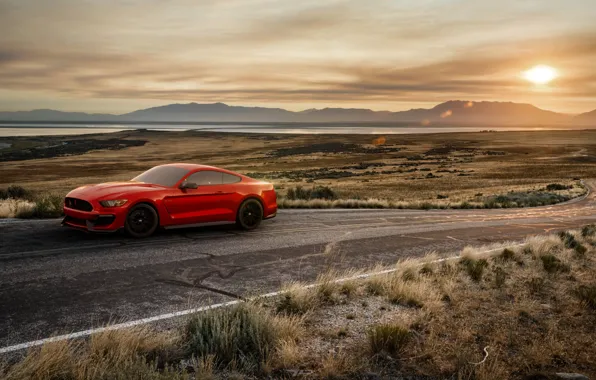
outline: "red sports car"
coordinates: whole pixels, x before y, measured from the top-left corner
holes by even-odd
[[[275,217],[277,211],[276,194],[272,184],[256,180],[234,172],[210,166],[180,163],[156,166],[127,182],[114,182],[83,186],[68,193],[65,199],[63,225],[85,230],[99,232],[110,232],[123,229],[133,237],[148,237],[159,227],[168,228],[234,223],[243,228],[249,230],[256,228],[263,219]]]

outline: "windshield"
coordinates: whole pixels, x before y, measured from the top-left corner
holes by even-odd
[[[179,180],[189,172],[187,169],[177,167],[173,166],[158,166],[148,170],[136,177],[131,180],[134,181],[170,187],[174,186]]]

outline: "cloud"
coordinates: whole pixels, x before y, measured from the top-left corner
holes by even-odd
[[[131,0],[117,2],[60,0],[50,2],[29,0],[6,0],[0,4],[0,26],[11,33],[0,33],[0,87],[6,91],[30,91],[50,97],[54,94],[71,98],[156,99],[167,101],[224,101],[256,104],[308,102],[329,105],[352,103],[374,108],[376,104],[403,104],[441,101],[456,98],[476,100],[517,100],[553,104],[563,98],[567,102],[596,98],[596,78],[592,68],[596,57],[596,31],[588,7],[579,13],[571,6],[584,0],[571,0],[565,8],[549,2],[540,7],[527,7],[517,1],[505,0],[497,4],[467,0],[448,2],[433,0],[421,2],[362,2],[353,0],[322,2],[311,0],[300,2],[261,0],[207,1],[173,0],[168,2]],[[520,72],[538,63],[544,63],[559,68],[562,76],[555,81],[551,92],[537,92],[519,77]]]

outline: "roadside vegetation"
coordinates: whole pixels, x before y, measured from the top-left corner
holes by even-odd
[[[208,379],[231,378],[354,378],[495,379],[556,379],[556,373],[580,373],[592,379],[596,374],[596,286],[596,226],[590,224],[580,230],[527,238],[524,242],[465,248],[458,257],[443,259],[432,253],[423,258],[403,260],[390,267],[377,267],[368,271],[321,274],[315,286],[306,287],[296,283],[288,284],[280,296],[253,300],[230,307],[212,310],[187,318],[176,332],[159,332],[144,328],[104,332],[83,340],[51,343],[31,350],[23,357],[0,367],[0,377],[9,380],[34,379]]]
[[[57,194],[47,193],[36,193],[16,185],[12,185],[4,189],[0,189],[0,218],[8,218],[8,217],[25,219],[36,218],[54,218],[62,216],[63,196]]]
[[[543,188],[523,192],[519,191],[511,191],[505,194],[489,195],[478,193],[473,197],[462,201],[451,201],[448,194],[437,194],[435,201],[396,201],[391,199],[363,198],[359,196],[351,197],[333,189],[328,186],[320,186],[304,187],[300,185],[286,190],[286,194],[278,199],[279,208],[313,208],[317,209],[332,208],[378,208],[383,209],[387,208],[402,209],[481,209],[504,208],[533,207],[550,205],[567,201],[585,194],[586,190],[580,182],[574,184],[566,185],[556,183],[550,184]]]

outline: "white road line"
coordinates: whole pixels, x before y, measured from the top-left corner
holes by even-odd
[[[0,354],[8,353],[42,345],[48,343],[61,341],[84,337],[101,332],[117,330],[151,323],[215,309],[226,307],[238,304],[244,301],[240,300],[235,300],[227,302],[221,303],[169,313],[112,325],[51,337],[0,348]],[[382,271],[362,274],[340,279],[334,280],[333,283],[341,283],[349,281],[387,274],[397,271],[398,268],[393,268]],[[287,289],[274,292],[268,293],[252,298],[253,299],[268,298],[273,297],[287,293]],[[462,256],[453,256],[432,261],[429,263],[438,263],[458,259]],[[479,254],[490,254],[496,252],[501,252],[503,248],[498,248],[481,252]],[[313,288],[321,285],[319,282],[314,284],[306,285],[305,288]],[[523,244],[508,246],[511,248],[523,246]]]

